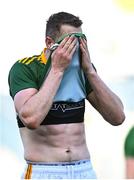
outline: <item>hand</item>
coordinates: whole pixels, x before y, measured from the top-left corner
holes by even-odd
[[[92,65],[89,52],[87,44],[87,42],[84,38],[80,38],[80,47],[82,54],[82,63],[81,61],[82,67],[85,73],[87,73],[95,69],[93,67]]]
[[[59,71],[64,72],[64,71],[69,65],[71,61],[73,55],[76,49],[77,45],[77,40],[74,36],[70,36],[69,38],[69,36],[65,38],[60,44],[54,52],[53,51],[51,58],[52,56],[52,67],[55,71]]]

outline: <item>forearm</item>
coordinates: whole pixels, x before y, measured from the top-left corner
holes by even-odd
[[[94,93],[95,99],[96,102],[97,100],[97,103],[93,104],[95,107],[100,113],[104,118],[106,120],[110,123],[114,125],[117,125],[122,123],[125,117],[123,110],[123,105],[119,97],[110,90],[107,86],[101,79],[95,71],[95,70],[91,68],[91,70],[86,73],[88,79],[90,83]],[[92,103],[94,103],[93,101]]]
[[[61,80],[62,80],[63,72],[57,71],[57,72],[52,69],[51,69],[47,77],[44,82],[39,91],[35,94],[26,102],[25,103],[21,109],[21,110],[19,115],[23,122],[27,127],[34,128],[38,127],[45,118],[47,114],[50,109],[53,102],[54,97],[59,87]]]
[[[92,65],[88,49],[87,42],[86,40],[82,39],[80,39],[80,46],[82,53],[82,67],[84,71],[93,90],[93,92],[88,95],[88,99],[89,101],[95,108],[103,116],[105,120],[114,125],[116,125],[120,124],[124,121],[125,117],[123,110],[123,105],[121,101],[106,85],[100,78]]]

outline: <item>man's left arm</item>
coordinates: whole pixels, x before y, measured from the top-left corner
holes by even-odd
[[[90,82],[91,85],[93,90],[87,97],[88,100],[92,105],[103,117],[106,121],[113,125],[121,125],[125,118],[123,105],[121,101],[117,95],[112,92],[100,78],[95,71],[94,73],[93,73],[91,73],[87,74],[87,77]]]
[[[124,109],[123,105],[119,97],[109,89],[109,87],[104,83],[96,72],[91,62],[86,40],[82,39],[81,38],[80,48],[81,46],[82,54],[82,66],[86,76],[91,86],[93,91],[89,94],[88,94],[87,98],[88,100],[91,104],[103,117],[106,121],[113,125],[118,125],[122,124],[125,118]]]

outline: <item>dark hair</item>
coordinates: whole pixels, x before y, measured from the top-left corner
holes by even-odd
[[[46,36],[49,36],[55,40],[57,36],[61,35],[60,34],[60,31],[61,25],[68,24],[66,25],[70,25],[76,27],[76,28],[81,26],[82,25],[82,21],[78,18],[80,17],[75,16],[72,14],[65,12],[60,12],[58,13],[52,14],[47,21],[46,28]]]

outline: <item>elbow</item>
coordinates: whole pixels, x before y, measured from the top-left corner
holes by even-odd
[[[113,117],[111,122],[110,123],[111,125],[116,126],[122,125],[125,120],[125,114],[126,113],[122,112]]]
[[[20,117],[26,128],[27,127],[29,129],[37,129],[40,125],[38,122],[37,118],[33,116],[28,116],[28,114],[22,112],[22,113],[19,114]]]
[[[30,119],[27,119],[24,123],[27,128],[32,130],[33,128],[33,130],[38,128],[38,127],[41,125],[36,122],[38,121],[33,118],[28,118]]]

